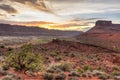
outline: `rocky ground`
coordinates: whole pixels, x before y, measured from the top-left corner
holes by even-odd
[[[30,72],[25,73],[27,74],[15,72],[10,68],[7,72],[7,73],[18,74],[22,79],[27,80],[53,80],[53,78],[56,80],[119,80],[120,74],[120,56],[119,52],[117,52],[107,49],[97,46],[90,45],[81,43],[80,42],[76,42],[61,40],[55,39],[51,41],[51,42],[43,44],[34,44],[32,50],[34,53],[38,53],[41,54],[44,58],[44,70],[41,72],[36,73]],[[3,48],[1,45],[1,50],[3,53],[8,51],[10,49]],[[1,73],[1,79],[4,77]],[[19,49],[20,51],[20,48]]]

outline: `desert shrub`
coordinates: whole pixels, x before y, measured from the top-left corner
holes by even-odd
[[[79,79],[75,77],[72,77],[68,78],[68,80],[79,80]]]
[[[120,72],[118,71],[113,71],[112,74],[114,76],[120,76]]]
[[[55,73],[59,73],[63,71],[62,70],[61,71],[58,67],[55,72]]]
[[[92,74],[95,76],[98,76],[106,73],[103,72],[98,70],[93,70]]]
[[[82,77],[87,77],[87,74],[83,73],[85,74],[82,74]]]
[[[14,49],[10,47],[6,50],[11,51]]]
[[[114,65],[113,70],[117,70],[115,71],[120,70],[120,67],[119,66],[115,66]]]
[[[81,68],[79,68],[78,67],[77,72],[82,73],[85,71]]]
[[[13,79],[11,80],[21,80],[23,79],[15,74],[8,74],[7,76],[11,78]]]
[[[45,73],[43,76],[44,80],[53,80],[54,76],[53,74],[49,73]]]
[[[99,70],[100,70],[100,71],[104,69],[100,66],[96,69]]]
[[[5,46],[3,45],[1,45],[0,48],[5,48]]]
[[[88,78],[91,78],[93,76],[90,74],[88,74]]]
[[[80,77],[80,74],[79,73],[75,71],[71,71],[69,75],[69,76],[73,76]]]
[[[102,74],[97,77],[102,80],[106,80],[110,77],[109,76],[105,74]]]
[[[58,56],[56,57],[55,58],[56,61],[61,61],[62,59],[62,57],[60,56]]]
[[[111,79],[117,80],[120,80],[120,77],[118,76],[114,76],[115,77]]]
[[[22,78],[20,77],[8,75],[8,76],[3,77],[2,80],[22,80]]]
[[[4,71],[9,70],[9,66],[5,65],[3,66],[2,67],[2,68]]]
[[[65,72],[67,72],[71,71],[72,67],[73,66],[69,63],[65,62],[63,63],[58,66],[59,68],[60,69]]]
[[[55,80],[65,80],[66,76],[64,73],[60,73],[55,76]]]
[[[1,79],[3,80],[14,80],[14,79],[8,76],[6,76]]]
[[[72,54],[71,52],[70,57],[72,57],[72,58],[76,56],[73,52]]]
[[[4,76],[8,74],[8,72],[6,71],[0,70],[0,75]]]
[[[33,71],[37,71],[41,70],[41,69],[43,65],[43,59],[41,55],[40,54],[36,54],[28,51],[32,50],[31,49],[31,45],[29,48],[29,45],[25,45],[25,46],[21,48],[23,49],[19,52],[17,52],[13,51],[15,52],[11,51],[13,52],[7,54],[6,59],[6,64],[7,64],[11,67],[15,68],[15,70],[21,71],[25,71],[29,70]]]
[[[88,71],[87,70],[93,71],[93,67],[89,66],[90,65],[86,65],[83,67],[84,71]]]
[[[48,71],[46,72],[53,73],[55,72],[55,70],[51,68],[46,70]]]
[[[59,73],[63,71],[59,68],[59,65],[54,65],[50,66],[47,70],[47,72],[52,73]]]
[[[68,57],[68,53],[63,54]]]
[[[52,52],[51,51],[50,56],[55,57],[59,54],[56,54],[58,53]]]
[[[33,48],[32,44],[26,44],[21,47],[21,48],[23,52],[32,52]]]
[[[35,72],[30,71],[26,71],[26,75],[30,77],[34,77],[37,76],[33,73]]]
[[[53,65],[49,67],[46,71],[50,73],[59,73],[65,71],[63,72],[67,72],[71,71],[72,68],[70,63],[62,63],[58,65]]]
[[[47,72],[54,73],[55,73],[55,72],[57,69],[58,68],[57,65],[54,65],[50,66],[47,70]]]

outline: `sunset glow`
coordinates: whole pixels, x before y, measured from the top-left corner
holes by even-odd
[[[89,29],[94,26],[95,22],[96,21],[100,19],[101,20],[111,20],[116,23],[120,23],[120,13],[119,0],[83,0],[44,0],[11,0],[1,0],[0,5],[0,23],[7,23],[14,24],[12,23],[19,25],[23,24],[29,26],[36,26],[44,28],[52,29],[65,30],[74,30],[85,31]],[[40,23],[35,23],[33,22],[38,22]],[[44,22],[44,24],[42,23],[40,22]],[[86,6],[89,5],[91,6]]]

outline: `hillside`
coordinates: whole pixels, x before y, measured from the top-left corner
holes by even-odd
[[[101,80],[105,78],[105,80],[113,79],[114,80],[115,76],[112,76],[112,75],[114,72],[115,71],[119,72],[120,71],[119,67],[120,63],[120,55],[116,52],[103,48],[96,46],[85,44],[84,44],[77,42],[68,41],[62,40],[54,39],[50,42],[45,44],[37,44],[33,45],[30,51],[41,54],[41,55],[44,59],[44,72],[42,72],[38,74],[33,74],[33,72],[29,74],[29,73],[24,74],[16,72],[10,70],[9,73],[13,74],[17,73],[19,77],[20,75],[22,79],[29,80],[51,80],[53,79],[49,79],[49,74],[50,74],[55,77],[61,73],[65,75],[66,75],[65,78],[66,79],[62,79],[60,78],[64,78],[64,76],[61,76],[59,77],[60,79],[61,80],[72,80],[69,78],[72,78],[76,80],[82,79],[87,80]],[[47,79],[43,79],[45,74],[44,73],[45,71],[48,75]],[[1,47],[1,51],[4,52],[5,52],[9,49],[3,49],[5,48]],[[17,52],[21,51],[22,47],[17,49]],[[57,67],[57,65],[61,65],[61,68]],[[57,80],[60,80],[59,79],[54,79]],[[27,46],[30,47],[30,46],[31,45]],[[2,75],[1,77],[3,77]],[[69,63],[71,64],[68,64]]]
[[[101,20],[97,21],[95,27],[94,27],[85,33],[79,36],[77,36],[77,39],[81,40],[83,43],[86,43],[95,45],[103,47],[110,49],[111,49],[115,50],[120,51],[120,24],[112,24],[112,22],[110,21],[99,21]]]
[[[73,31],[67,31],[53,30],[46,29],[37,27],[30,27],[22,26],[14,25],[4,24],[0,24],[0,36],[67,36],[68,37],[77,35],[83,32]]]

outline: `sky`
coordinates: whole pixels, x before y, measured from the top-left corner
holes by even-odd
[[[36,26],[50,29],[69,30],[73,30],[86,31],[93,27],[95,25],[95,21],[100,20],[111,20],[115,23],[120,23],[120,5],[119,7],[120,0],[0,0],[0,23],[6,23],[22,25],[31,26]]]

